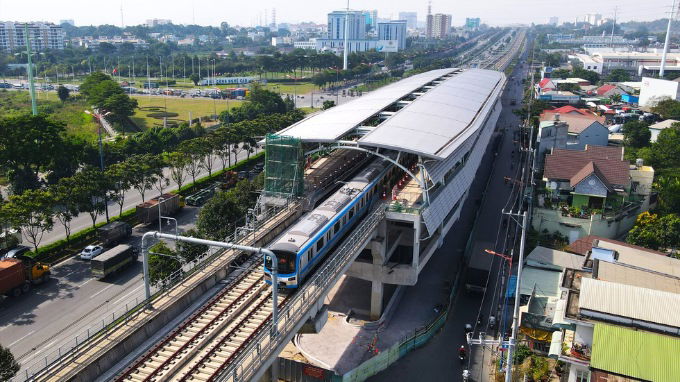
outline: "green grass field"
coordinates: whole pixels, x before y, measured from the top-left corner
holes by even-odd
[[[313,91],[317,91],[318,87],[310,82],[302,82],[295,84],[289,83],[283,84],[269,83],[263,87],[271,91],[283,94],[296,94],[301,95],[310,93]]]
[[[217,112],[217,114],[227,109],[227,100],[215,100],[204,98],[186,98],[168,97],[136,95],[132,97],[136,99],[140,108],[157,107],[170,113],[177,113],[179,116],[171,118],[178,120],[185,121],[189,121],[189,112],[191,112],[193,118],[203,117],[211,115]],[[155,111],[137,109],[136,113],[131,118],[139,127],[144,129],[163,125],[163,118],[159,119],[147,116]],[[232,100],[228,100],[228,106],[230,109],[240,105],[242,101]]]

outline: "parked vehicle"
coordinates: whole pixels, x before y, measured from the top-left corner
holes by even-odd
[[[85,260],[91,260],[102,253],[104,251],[104,247],[103,247],[99,245],[88,245],[83,249],[79,255],[80,259]]]
[[[137,252],[135,248],[129,245],[124,244],[120,244],[93,259],[90,264],[92,276],[102,279],[103,278],[122,269],[137,259]]]
[[[180,199],[179,195],[167,193],[143,203],[136,205],[136,216],[139,222],[143,224],[147,224],[158,221],[159,205],[159,200],[161,200],[160,207],[162,216],[172,216],[180,207]]]
[[[23,255],[30,251],[31,249],[30,247],[19,245],[6,252],[3,256],[3,258],[18,258]]]
[[[23,293],[27,293],[30,289],[32,284],[38,284],[43,283],[49,280],[50,270],[48,266],[24,256],[17,258],[5,258],[0,261],[0,294],[17,297]]]
[[[105,247],[110,246],[117,244],[131,236],[132,230],[131,226],[125,222],[117,221],[116,222],[112,222],[101,227],[97,231],[99,241],[101,245]]]
[[[14,248],[22,242],[22,236],[20,230],[11,229],[0,232],[0,254],[3,254],[10,250]]]

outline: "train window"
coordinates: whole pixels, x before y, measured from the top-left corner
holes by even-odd
[[[319,239],[316,245],[316,250],[318,254],[323,247],[324,243],[324,239],[323,237]]]
[[[334,228],[334,233],[338,233],[340,229],[340,223],[341,225],[340,221],[339,221],[335,223]]]
[[[312,258],[312,254],[311,252],[313,251],[309,250],[307,253],[308,264],[309,263],[311,263]]]
[[[353,206],[351,210],[350,208],[349,215],[349,219],[352,219],[354,215],[354,208]]]

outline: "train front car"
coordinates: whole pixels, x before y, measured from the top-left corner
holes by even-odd
[[[278,266],[277,282],[280,288],[297,288],[309,274],[352,228],[369,209],[378,194],[376,186],[387,171],[388,161],[376,160],[357,175],[315,209],[301,218],[298,222],[278,238],[269,248],[277,256]],[[264,268],[266,282],[271,285],[271,271],[272,259],[266,258]]]

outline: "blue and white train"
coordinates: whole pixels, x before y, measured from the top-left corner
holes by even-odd
[[[280,287],[293,289],[298,287],[309,274],[342,239],[369,209],[372,204],[379,197],[377,187],[392,166],[388,161],[380,159],[373,162],[315,209],[302,217],[297,223],[282,234],[269,246],[270,250],[276,254],[278,261],[278,270],[277,281]],[[267,284],[271,284],[271,258],[267,257],[265,261],[264,270]]]

